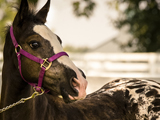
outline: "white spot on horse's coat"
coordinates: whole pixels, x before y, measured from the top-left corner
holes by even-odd
[[[41,38],[42,37],[50,42],[50,43],[53,47],[54,50],[53,50],[55,54],[56,54],[63,51],[63,49],[58,39],[57,38],[57,37],[47,26],[43,25],[35,25],[33,29],[34,31],[35,32],[39,34],[40,36],[41,34]]]
[[[35,33],[36,32],[37,33],[42,37],[50,42],[51,46],[53,46],[53,50],[55,54],[56,54],[63,51],[63,49],[57,37],[47,26],[43,25],[35,25],[33,29]],[[79,71],[75,65],[73,63],[68,57],[69,56],[61,56],[61,57],[57,59],[59,63],[61,63],[71,68],[76,72],[77,72]]]
[[[160,90],[149,85],[153,85],[160,86],[155,82],[154,82],[146,80],[142,80],[137,82],[132,82],[129,84],[127,85],[132,86],[136,86],[138,82],[139,83],[142,85],[145,85],[141,87],[139,87],[144,89],[143,92],[139,93],[135,93],[137,92],[135,91],[140,88],[137,88],[129,89],[130,94],[131,96],[130,100],[133,99],[134,99],[134,102],[132,103],[137,103],[138,105],[138,110],[139,110],[137,114],[136,113],[136,118],[139,120],[144,120],[144,116],[149,117],[149,120],[152,120],[150,119],[154,116],[160,116],[157,114],[160,114],[160,112],[154,112],[152,109],[149,113],[148,111],[148,107],[151,106],[152,106],[153,109],[154,105],[151,103],[155,100],[155,96],[151,96],[147,97],[146,94],[148,92],[152,89],[154,89],[158,91],[159,94],[160,92]],[[159,118],[155,120],[159,120],[160,118],[158,117]],[[139,99],[140,97],[141,99],[141,100]]]

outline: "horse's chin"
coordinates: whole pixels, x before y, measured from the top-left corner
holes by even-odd
[[[63,99],[65,103],[69,103],[73,101],[74,100],[70,99],[70,97],[71,95],[64,89],[61,90],[61,95],[57,96]]]
[[[86,96],[86,91],[87,83],[86,79],[82,77],[82,79],[78,79],[73,77],[72,79],[71,77],[69,84],[63,83],[64,84],[60,85],[60,89],[58,90],[57,90],[53,87],[46,86],[46,89],[47,87],[50,91],[49,94],[56,97],[56,96],[63,99],[65,101],[63,102],[69,103],[73,101],[81,100],[85,98]]]

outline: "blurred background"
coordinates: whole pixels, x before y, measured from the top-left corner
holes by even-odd
[[[97,90],[109,81],[119,78],[123,78],[126,77],[131,78],[152,79],[159,81],[160,75],[160,53],[159,55],[160,47],[160,0],[51,0],[51,5],[46,24],[48,27],[62,39],[63,45],[64,50],[68,53],[75,64],[84,71],[87,77],[88,83],[87,94]],[[0,87],[1,85],[1,73],[3,61],[3,49],[5,34],[5,26],[11,25],[17,11],[15,7],[19,6],[20,0],[0,0]],[[38,10],[44,5],[47,0],[28,0],[31,4],[31,6],[36,6],[36,10]]]

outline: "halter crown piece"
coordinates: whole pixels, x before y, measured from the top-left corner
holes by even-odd
[[[13,30],[13,26],[11,26],[10,29],[10,34],[13,44],[15,47],[15,51],[17,56],[18,62],[19,71],[22,78],[22,79],[30,85],[34,87],[36,91],[41,92],[42,92],[42,84],[44,75],[46,70],[47,70],[51,67],[52,63],[52,61],[53,61],[64,55],[68,56],[69,55],[65,52],[60,52],[56,54],[49,58],[43,59],[37,58],[39,57],[34,56],[31,54],[22,49],[22,48],[17,42],[14,35]],[[34,83],[27,82],[24,78],[21,71],[21,55],[22,55],[38,63],[40,63],[41,70],[40,71],[39,75],[38,84]],[[48,90],[45,90],[45,92],[48,92]],[[46,66],[47,65],[49,66]]]

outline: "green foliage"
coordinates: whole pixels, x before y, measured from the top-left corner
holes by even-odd
[[[15,11],[12,7],[11,9],[13,3],[10,3],[5,0],[0,0],[0,43],[3,43],[4,42],[5,30],[5,26],[10,23],[13,19],[15,15]]]
[[[160,3],[156,2],[156,0],[143,1],[141,0],[115,0],[119,2],[119,5],[126,3],[127,7],[123,12],[124,17],[119,18],[118,20],[114,21],[117,28],[121,28],[126,25],[128,25],[130,26],[129,31],[133,36],[133,38],[129,40],[129,42],[121,45],[124,50],[127,48],[131,48],[136,52],[155,52],[160,51]]]
[[[83,0],[79,1],[80,0],[73,2],[73,6],[75,15],[77,16],[81,16],[90,17],[93,13],[94,9],[96,5],[95,2],[94,2],[91,0]]]
[[[128,40],[128,43],[124,44],[121,44],[122,49],[125,50],[129,48],[135,52],[155,52],[160,51],[160,2],[157,0],[109,0],[111,1],[106,0],[106,3],[107,1],[109,7],[113,8],[119,12],[119,17],[117,20],[113,20],[113,24],[118,28],[120,29],[127,25],[128,27],[129,25],[129,31],[128,31],[133,37],[133,38]],[[73,5],[75,12],[75,13],[77,16],[81,16],[81,15],[89,17],[89,16],[93,14],[88,14],[86,11],[85,13],[85,9],[88,9],[90,13],[92,13],[96,4],[93,0],[83,0],[81,1],[86,2],[87,6],[88,7],[84,7],[84,10],[81,10],[82,12],[79,10],[81,2],[75,2]],[[93,4],[87,4],[88,1]],[[123,7],[123,10],[120,10],[121,7]]]

